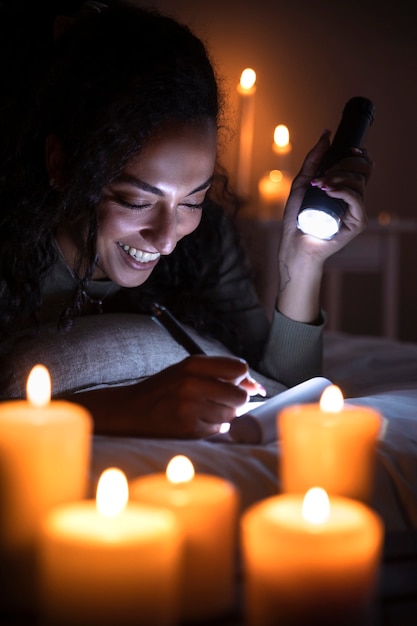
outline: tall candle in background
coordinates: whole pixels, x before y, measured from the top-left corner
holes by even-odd
[[[167,468],[167,472],[141,477],[131,482],[130,489],[132,499],[145,503],[167,507],[174,512],[178,519],[184,536],[184,575],[182,591],[182,603],[181,618],[191,620],[206,619],[227,613],[233,606],[235,599],[235,563],[237,543],[237,521],[238,495],[232,484],[218,477],[204,474],[194,474],[194,469],[188,458],[180,455],[173,458]]]
[[[369,501],[372,489],[375,447],[377,436],[383,422],[382,416],[374,409],[346,404],[339,388],[333,384],[324,390],[319,404],[294,405],[281,411],[277,417],[281,443],[281,463],[280,474],[282,491],[294,493],[304,493],[313,486],[323,487],[328,493]]]
[[[280,124],[275,127],[273,137],[274,138],[272,146],[273,151],[276,156],[276,164],[277,168],[288,172],[291,168],[290,165],[290,157],[292,149],[290,141],[290,136],[288,127],[284,124]]]
[[[373,617],[374,602],[382,551],[383,529],[382,521],[375,513],[359,502],[339,497],[328,498],[325,490],[313,489],[305,495],[285,494],[268,498],[247,509],[241,519],[244,582],[245,622],[246,626],[304,626],[308,624],[315,626],[369,626]]]
[[[31,609],[33,601],[34,566],[36,537],[39,525],[45,513],[58,503],[81,498],[87,494],[91,445],[92,417],[83,407],[66,401],[50,401],[51,383],[48,370],[40,365],[32,369],[27,384],[27,400],[11,400],[0,404],[0,566],[1,604],[26,611]]]
[[[254,70],[250,68],[246,68],[242,73],[237,89],[240,99],[240,119],[239,140],[236,183],[236,187],[239,194],[245,198],[248,196],[250,188],[254,128],[255,110],[256,74]]]
[[[182,540],[178,522],[169,510],[128,502],[128,487],[125,475],[116,468],[110,468],[101,475],[98,485],[96,501],[86,500],[62,505],[52,510],[44,519],[40,541],[40,615],[43,626],[170,626],[178,623],[179,591]]]

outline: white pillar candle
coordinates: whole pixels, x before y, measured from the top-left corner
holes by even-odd
[[[87,500],[60,506],[49,513],[43,524],[40,542],[40,623],[50,626],[170,626],[178,623],[179,586],[181,565],[181,535],[177,521],[171,511],[135,503],[127,503],[128,493],[125,475],[114,467],[103,473],[97,489],[97,501]],[[112,471],[118,481],[111,492],[109,482]],[[122,502],[112,502],[113,498],[123,492],[127,494]]]
[[[51,384],[48,370],[39,364],[31,371],[27,385],[27,399],[7,401],[0,404],[0,502],[1,510],[0,533],[0,560],[1,576],[8,588],[2,595],[3,604],[23,610],[30,610],[33,602],[34,566],[34,552],[38,527],[44,515],[56,504],[84,497],[87,493],[91,447],[92,417],[83,407],[66,401],[50,400]]]
[[[308,624],[324,626],[366,626],[372,616],[382,550],[383,524],[379,517],[362,503],[345,498],[331,497],[329,502],[325,491],[313,489],[307,496],[287,494],[270,497],[246,510],[241,520],[244,578],[245,625],[250,626],[304,626]],[[320,505],[326,507],[320,511]]]
[[[250,68],[246,68],[242,73],[237,89],[240,99],[240,123],[239,136],[238,157],[236,183],[237,190],[239,194],[246,198],[249,194],[251,178],[251,170],[254,128],[255,110],[256,74],[254,70]]]
[[[228,612],[233,606],[235,598],[235,563],[237,544],[236,530],[237,524],[238,494],[232,484],[218,477],[202,474],[194,474],[194,469],[189,459],[180,455],[171,460],[166,472],[145,476],[131,482],[131,497],[138,501],[167,507],[174,512],[178,519],[184,535],[184,571],[181,618],[193,620],[211,618]]]

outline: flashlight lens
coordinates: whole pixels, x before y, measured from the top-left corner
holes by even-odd
[[[297,226],[302,232],[320,239],[331,239],[338,231],[341,223],[340,219],[321,210],[308,208],[301,211],[298,216]]]

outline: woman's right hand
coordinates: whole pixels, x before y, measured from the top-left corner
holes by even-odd
[[[246,362],[236,357],[212,356],[197,356],[189,357],[133,385],[103,389],[77,394],[77,399],[93,413],[96,434],[101,434],[161,438],[193,439],[206,437],[218,433],[223,422],[230,422],[236,415],[236,410],[247,401],[248,396],[262,392],[262,388],[250,377]]]

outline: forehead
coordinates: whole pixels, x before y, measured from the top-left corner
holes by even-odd
[[[213,171],[217,152],[217,132],[214,122],[208,121],[166,125],[150,136],[142,150],[131,158],[124,171],[137,176],[147,182],[156,184],[160,180],[171,178],[175,180],[197,178],[207,179]]]

